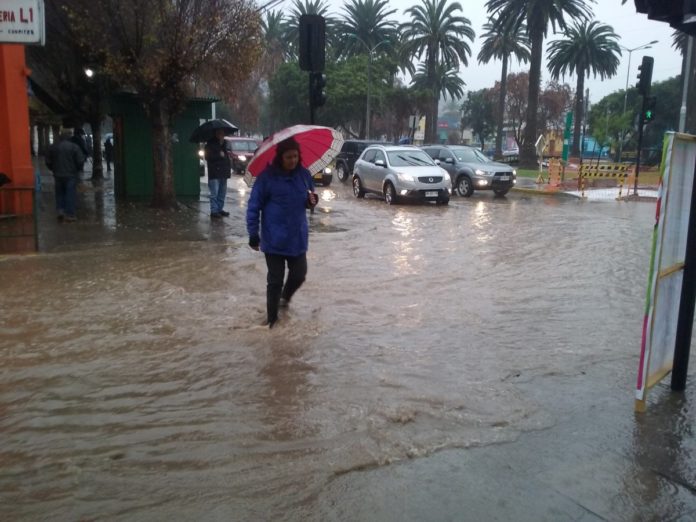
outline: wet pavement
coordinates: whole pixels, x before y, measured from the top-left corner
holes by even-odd
[[[230,218],[210,222],[206,201],[187,202],[175,213],[156,212],[141,203],[114,204],[111,185],[85,185],[77,224],[57,224],[47,182],[40,199],[39,254],[1,257],[0,384],[0,517],[4,520],[593,520],[692,520],[696,518],[693,389],[674,397],[664,383],[651,392],[648,414],[634,415],[633,400],[654,210],[653,203],[596,202],[512,192],[503,199],[478,191],[471,199],[453,197],[448,207],[405,205],[389,207],[377,198],[355,199],[347,186],[336,183],[320,190],[320,206],[310,218],[309,277],[276,329],[264,329],[265,262],[247,247],[243,215],[249,189],[235,176],[228,192]]]

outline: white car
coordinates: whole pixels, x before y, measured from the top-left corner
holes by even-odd
[[[445,205],[449,203],[452,188],[450,175],[440,167],[421,149],[411,146],[373,145],[365,149],[355,164],[352,178],[353,192],[357,198],[363,198],[366,192],[383,196],[386,203],[392,205],[401,200],[427,201]]]

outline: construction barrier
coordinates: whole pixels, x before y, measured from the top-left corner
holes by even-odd
[[[624,185],[628,176],[632,176],[634,171],[635,166],[615,163],[609,164],[581,164],[579,172],[579,181],[581,196],[585,198],[585,182],[586,178],[615,178],[619,184],[619,193],[618,198],[621,198]]]

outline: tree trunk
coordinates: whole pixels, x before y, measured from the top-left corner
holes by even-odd
[[[581,153],[581,138],[580,138],[582,123],[584,112],[584,70],[579,70],[578,74],[576,90],[575,110],[573,136],[573,143],[571,151],[571,156],[579,157]]]
[[[497,160],[502,159],[502,147],[503,129],[505,117],[505,101],[507,82],[508,56],[504,56],[503,61],[498,107],[498,117],[495,148],[495,159]]]
[[[428,86],[431,90],[431,98],[428,103],[428,109],[426,114],[425,135],[425,143],[436,143],[437,116],[438,110],[439,94],[436,88],[436,80],[435,75],[436,57],[433,52],[429,48],[428,53],[427,64]]]
[[[92,130],[92,175],[91,180],[103,180],[102,150],[101,145],[101,118],[93,115],[89,119],[89,123]]]
[[[538,27],[539,23],[531,23],[529,32],[531,37],[531,57],[529,79],[528,104],[527,109],[526,121],[522,146],[520,149],[520,161],[519,163],[521,168],[537,168],[536,153],[534,145],[536,140],[537,128],[537,117],[540,86],[543,43],[544,33],[544,27]]]
[[[171,115],[166,101],[160,100],[151,104],[149,108],[152,130],[154,193],[152,203],[153,207],[168,209],[176,208],[176,200],[174,188],[170,127]]]

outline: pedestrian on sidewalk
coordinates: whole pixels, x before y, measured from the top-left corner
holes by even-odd
[[[85,161],[85,157],[80,147],[71,141],[72,129],[62,129],[58,143],[51,145],[46,156],[46,166],[53,172],[55,183],[55,192],[57,216],[58,220],[72,222],[76,220],[76,187]]]
[[[112,136],[108,136],[104,143],[104,155],[107,166],[107,173],[112,171],[111,165],[113,161],[114,147],[112,139]]]
[[[306,208],[314,208],[318,201],[310,172],[302,166],[300,146],[292,137],[279,143],[276,148],[276,154],[272,162],[257,177],[252,188],[247,211],[247,227],[250,247],[257,251],[261,250],[265,255],[267,267],[267,324],[271,329],[277,321],[279,307],[287,307],[292,297],[304,282],[307,273],[308,225]],[[287,279],[284,284],[286,263],[288,268]],[[261,230],[259,235],[259,223]]]
[[[227,181],[231,176],[231,160],[229,158],[224,129],[217,129],[214,137],[205,144],[205,157],[208,168],[208,185],[210,196],[210,216],[214,219],[230,216],[228,212],[224,211],[224,207],[227,188]]]

